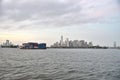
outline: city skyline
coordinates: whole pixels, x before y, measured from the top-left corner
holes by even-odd
[[[49,46],[58,40],[61,35],[69,37],[72,40],[84,40],[89,41],[87,42],[93,41],[95,45],[100,44],[98,45],[105,46],[113,46],[113,42],[116,42],[119,47],[120,43],[120,35],[119,37],[120,31],[120,5],[120,1],[118,0],[96,0],[98,1],[92,0],[45,0],[47,1],[41,0],[19,0],[21,1],[15,0],[0,0],[0,43],[1,43],[8,39],[12,41],[13,43],[20,44],[26,42],[46,42]]]
[[[81,39],[82,40],[78,39],[80,40],[75,40],[74,38],[74,40],[67,38],[69,37],[65,38],[64,39],[63,35],[61,35],[61,39],[56,42],[52,43],[54,44],[47,45],[47,43],[45,43],[46,45],[47,47],[58,48],[94,48],[99,47],[106,48],[104,47],[115,48],[120,48],[120,44],[119,46],[116,41],[114,41],[112,46],[101,45],[99,44],[94,44],[94,42],[90,41],[83,40]],[[7,46],[14,45],[21,46],[25,43],[43,43],[45,42],[37,42],[33,41],[23,42],[24,43],[16,44],[9,41],[11,40],[6,40],[6,43],[4,40],[1,44],[0,42],[1,47],[3,44],[3,46]]]
[[[61,47],[66,48],[84,48],[97,47],[95,46],[100,47],[107,47],[116,48],[120,47],[120,45],[118,45],[116,41],[114,41],[112,46],[105,46],[107,45],[102,46],[99,44],[93,44],[95,43],[91,41],[81,40],[72,40],[67,37],[68,38],[64,38],[62,34],[61,36],[61,39],[59,40],[56,41],[58,42],[54,42],[51,46],[50,44],[50,47],[57,48],[63,48]]]
[[[53,44],[52,43],[51,47],[56,48],[89,48],[95,46],[100,46],[98,45],[93,45],[93,43],[91,42],[87,42],[84,40],[69,40],[69,38],[64,39],[62,35],[61,38],[61,39]]]

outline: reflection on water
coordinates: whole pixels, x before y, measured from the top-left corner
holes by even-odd
[[[11,49],[1,49],[0,47],[0,80],[120,80],[120,50],[108,49],[56,49],[38,50],[29,50]]]

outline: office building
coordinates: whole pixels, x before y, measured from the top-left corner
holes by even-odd
[[[117,46],[115,41],[113,44],[114,48],[118,47]]]

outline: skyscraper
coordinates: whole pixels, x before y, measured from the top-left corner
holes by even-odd
[[[115,41],[113,46],[114,46],[115,49],[116,47],[116,43]]]
[[[61,36],[60,45],[63,46],[63,36]]]
[[[91,47],[93,46],[92,42],[89,42],[88,46]]]
[[[66,47],[69,47],[69,38],[67,38],[66,41]]]

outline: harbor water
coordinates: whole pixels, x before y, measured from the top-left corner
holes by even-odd
[[[120,80],[120,50],[114,49],[55,49],[37,50],[30,50],[16,49],[4,48],[0,48],[0,80]]]

